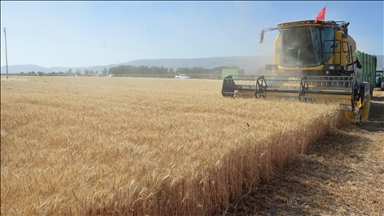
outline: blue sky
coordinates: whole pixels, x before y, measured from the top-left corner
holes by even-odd
[[[325,19],[330,20],[350,22],[349,33],[356,41],[358,50],[375,55],[383,55],[384,45],[384,37],[383,20],[384,6],[383,1],[280,1],[217,1],[207,2],[203,1],[169,2],[149,1],[145,2],[121,1],[47,2],[43,1],[31,2],[1,1],[1,65],[5,66],[5,44],[3,28],[7,31],[8,65],[25,64],[34,64],[46,67],[82,67],[123,63],[140,59],[183,58],[193,58],[231,56],[250,56],[272,54],[274,38],[278,35],[277,31],[267,32],[263,43],[259,45],[259,34],[262,28],[276,27],[277,23],[296,20],[314,19],[323,6],[327,6]]]

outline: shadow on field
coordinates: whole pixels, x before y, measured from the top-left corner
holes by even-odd
[[[361,125],[360,128],[370,132],[383,132],[384,130],[384,97],[373,97],[370,104],[370,111],[369,118],[367,123]]]
[[[366,130],[370,132],[384,132],[384,122],[370,122],[365,124],[361,126],[360,127],[360,128]]]
[[[384,104],[383,102],[371,101],[370,106],[369,122],[370,121],[378,121],[384,123]]]
[[[364,159],[361,153],[367,151],[367,145],[362,145],[362,143],[369,143],[370,140],[342,131],[338,130],[329,133],[310,148],[306,155],[300,155],[290,164],[289,164],[282,170],[275,169],[272,177],[270,181],[260,183],[256,191],[248,194],[238,201],[232,204],[230,208],[221,215],[301,215],[340,214],[334,207],[336,206],[348,209],[349,207],[337,193],[333,192],[330,188],[344,185],[353,180],[354,176],[360,175],[358,168],[353,168],[348,164],[360,164]]]
[[[377,96],[373,96],[371,99],[371,101],[376,101],[383,102],[384,101],[384,97]]]

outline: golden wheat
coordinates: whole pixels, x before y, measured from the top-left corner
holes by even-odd
[[[223,98],[220,93],[222,81],[216,80],[184,80],[162,79],[62,77],[15,77],[1,82],[1,215],[95,215],[99,214],[118,215],[207,215],[228,207],[229,203],[254,187],[261,179],[268,179],[272,166],[280,167],[306,149],[308,145],[326,132],[328,127],[337,121],[338,115],[336,106],[295,102]]]

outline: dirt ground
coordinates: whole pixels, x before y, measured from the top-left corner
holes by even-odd
[[[305,155],[300,155],[291,163],[281,170],[275,169],[272,179],[268,182],[262,182],[255,191],[247,194],[237,201],[231,204],[231,207],[221,214],[226,215],[384,215],[384,91],[374,91],[370,109],[369,122],[362,125],[345,122],[330,132],[326,136],[310,147]]]

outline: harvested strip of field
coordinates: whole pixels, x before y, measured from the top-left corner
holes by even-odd
[[[24,77],[22,82],[16,79],[1,81],[1,214],[32,215],[94,214],[173,215],[206,215],[227,207],[231,200],[238,198],[246,191],[257,185],[260,180],[269,178],[272,166],[281,167],[326,132],[329,127],[338,121],[337,106],[296,102],[222,98],[220,93],[222,82],[213,80],[136,79],[128,78],[42,77]]]

